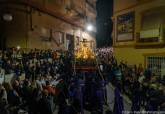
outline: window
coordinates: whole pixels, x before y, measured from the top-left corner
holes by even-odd
[[[165,74],[165,56],[147,56],[146,59],[146,65],[152,72],[153,73],[154,73],[158,76],[164,76]]]
[[[142,26],[142,30],[148,30],[153,29],[157,29],[161,27],[163,23],[163,18],[161,14],[157,13],[152,13],[154,14],[150,13],[152,14],[145,14],[143,17]]]

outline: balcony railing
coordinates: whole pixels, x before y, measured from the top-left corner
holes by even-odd
[[[91,0],[86,0],[86,3],[92,8],[93,8],[94,11],[96,8],[96,4],[93,4],[89,1]]]
[[[94,9],[88,4],[87,3],[86,10],[95,14],[96,14],[96,9]]]

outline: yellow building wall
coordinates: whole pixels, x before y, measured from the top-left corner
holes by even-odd
[[[113,37],[114,41],[113,39],[114,46],[129,45],[135,45],[136,41],[136,33],[137,33],[141,30],[142,20],[142,13],[149,10],[153,9],[153,12],[155,7],[156,9],[154,10],[159,10],[160,7],[160,11],[161,11],[165,10],[165,8],[164,9],[161,7],[165,7],[165,1],[165,0],[149,0],[151,1],[144,0],[144,1],[142,0],[141,2],[137,2],[130,0],[118,0],[114,2],[114,9],[117,9],[116,13],[114,10],[113,20],[114,24],[113,29],[113,34],[112,32]],[[135,13],[135,23],[134,27],[135,25],[134,34],[134,39],[133,41],[121,42],[116,42],[117,32],[116,33],[117,21],[117,17],[120,15],[130,12],[131,12],[134,11]],[[118,6],[122,5],[124,6],[120,7]],[[130,6],[132,4],[132,7]],[[164,26],[165,28],[165,23]],[[134,2],[134,4],[132,3]],[[117,5],[115,5],[116,3]],[[118,5],[119,3],[120,5]],[[127,5],[125,5],[126,3]],[[127,4],[131,4],[129,5]]]
[[[145,55],[151,55],[151,56],[156,54],[160,55],[158,54],[163,53],[161,54],[165,53],[165,49],[163,48],[147,49],[137,49],[130,47],[127,47],[123,48],[114,48],[114,54],[116,58],[118,61],[119,62],[123,60],[128,62],[127,63],[131,65],[135,65],[136,63],[136,65],[143,64],[141,65],[145,66]]]
[[[114,2],[114,12],[117,12],[123,9],[125,9],[136,4],[137,4],[137,0],[114,0],[113,4]]]
[[[114,15],[112,19],[113,19],[114,26],[113,27],[113,36],[114,54],[118,61],[125,60],[123,61],[127,61],[128,64],[137,64],[137,65],[141,63],[141,64],[145,65],[145,59],[144,55],[149,54],[152,56],[152,55],[161,53],[165,53],[165,49],[164,47],[160,48],[161,47],[154,47],[150,46],[146,47],[139,47],[137,50],[136,45],[136,33],[137,33],[141,31],[142,19],[142,13],[150,10],[157,11],[157,10],[163,13],[161,14],[164,15],[165,15],[165,0],[144,0],[140,0],[137,2],[138,0],[114,0]],[[135,12],[135,22],[134,37],[134,41],[122,42],[116,42],[117,32],[116,34],[117,20],[117,16],[133,11]],[[164,19],[163,28],[165,28],[165,17]],[[163,39],[165,39],[164,37]]]

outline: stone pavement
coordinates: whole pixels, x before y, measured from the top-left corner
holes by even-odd
[[[106,86],[107,90],[107,97],[108,95],[107,100],[110,110],[113,110],[114,102],[114,90],[115,88],[111,85],[113,84],[109,84]],[[124,105],[125,112],[126,111],[130,111],[131,109],[131,102],[127,96],[123,95]]]

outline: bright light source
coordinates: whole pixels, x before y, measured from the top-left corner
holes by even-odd
[[[3,19],[6,21],[8,21],[8,22],[13,20],[13,16],[9,13],[7,13],[3,15]]]
[[[17,50],[20,50],[21,47],[19,46],[17,46]]]
[[[87,25],[86,29],[89,31],[93,31],[94,28],[93,27],[90,23],[89,25]]]

